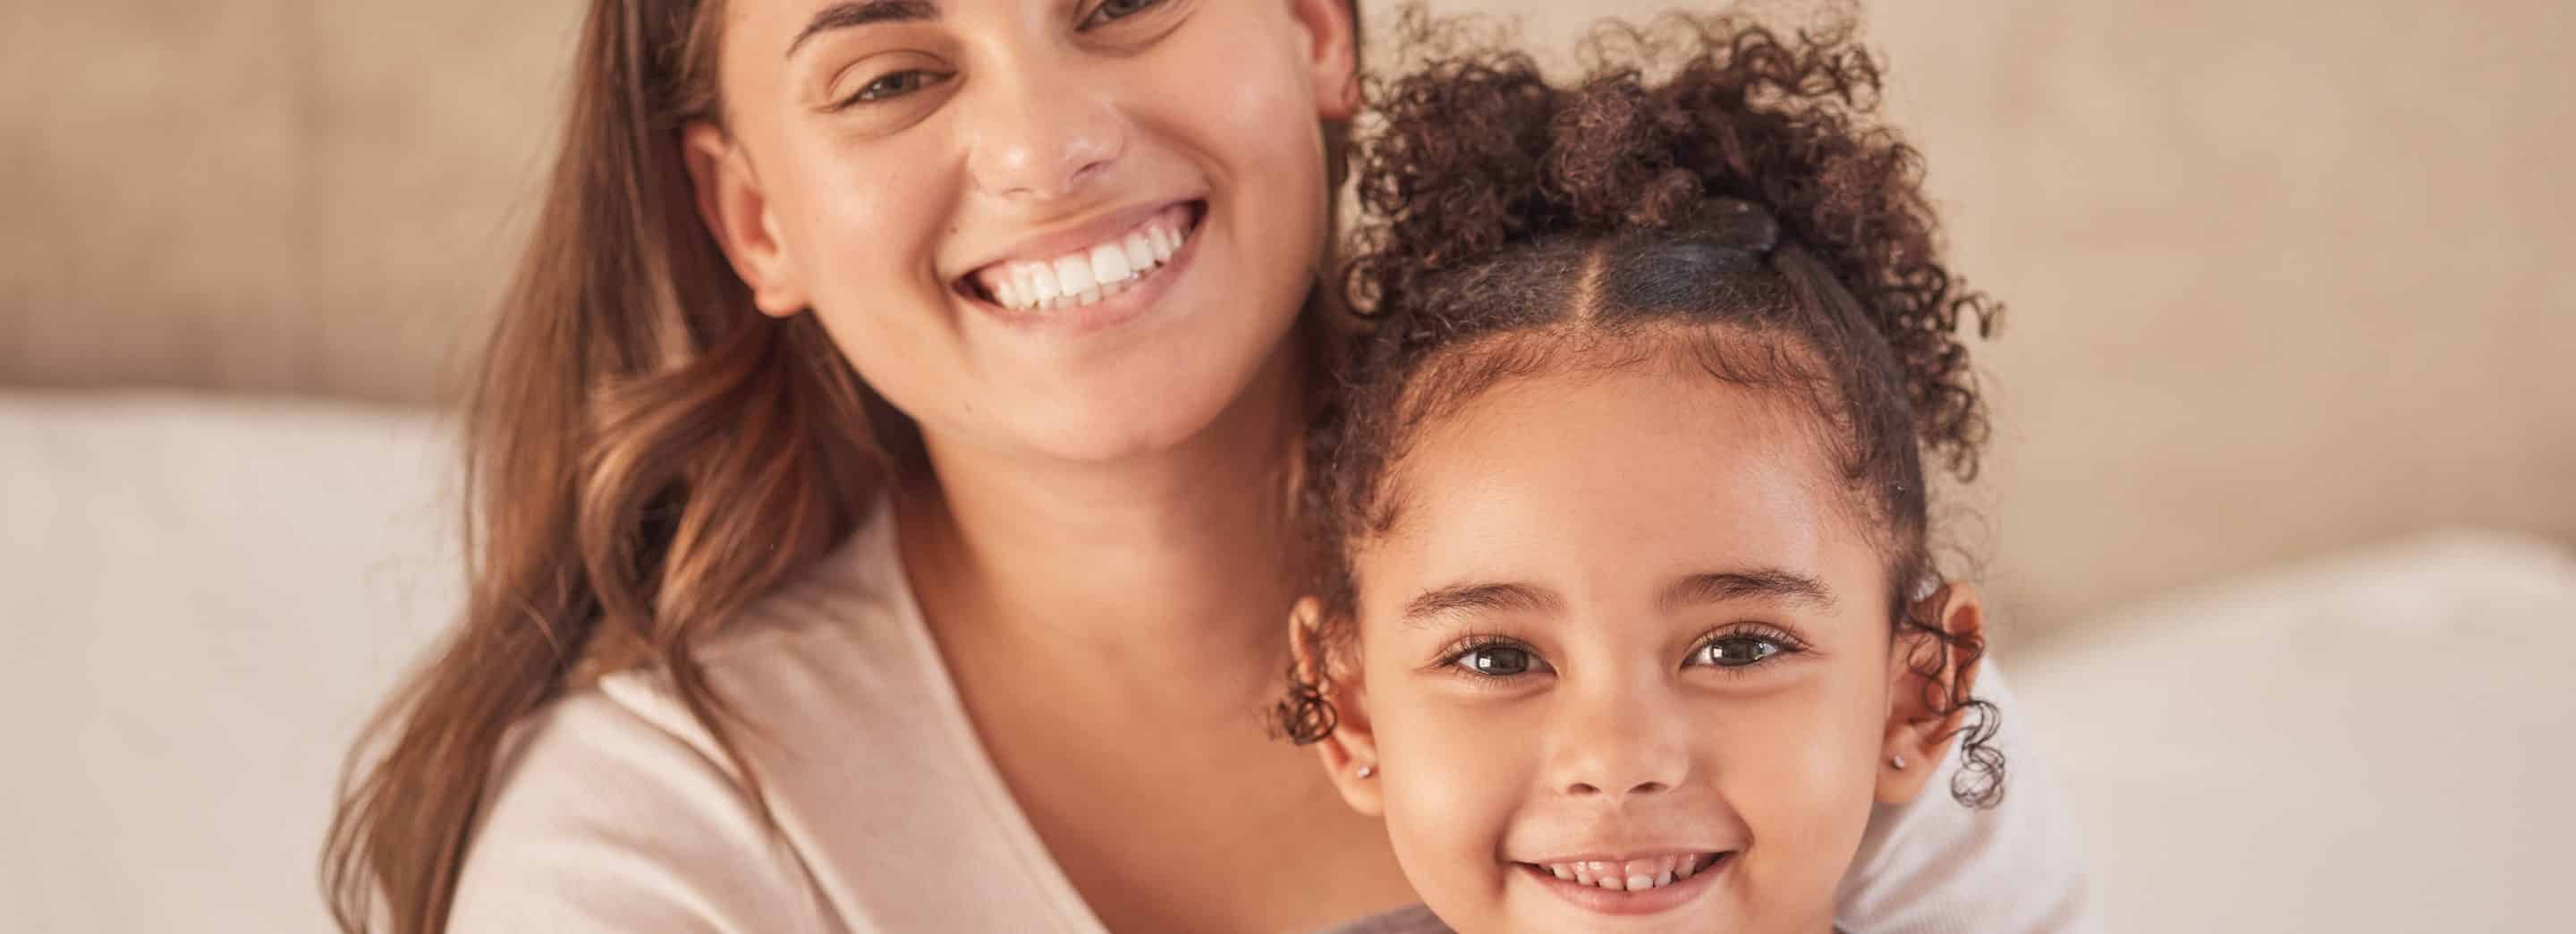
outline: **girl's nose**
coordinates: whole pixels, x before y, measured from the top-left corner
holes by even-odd
[[[1113,97],[1100,82],[1078,80],[1078,76],[1046,73],[1034,69],[984,82],[975,92],[966,121],[969,173],[978,192],[1013,201],[1050,201],[1079,194],[1123,155],[1129,131]]]
[[[1689,778],[1691,753],[1686,722],[1668,713],[1676,707],[1669,703],[1652,703],[1638,692],[1595,692],[1592,697],[1566,699],[1576,707],[1556,726],[1559,732],[1548,781],[1561,794],[1579,797],[1605,797],[1614,800],[1673,791]]]

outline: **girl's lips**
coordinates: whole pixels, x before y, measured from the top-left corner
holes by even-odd
[[[1734,861],[1735,852],[1727,851],[1701,857],[1705,864],[1688,877],[1640,890],[1616,890],[1560,878],[1546,866],[1524,863],[1514,864],[1534,882],[1580,908],[1602,914],[1626,916],[1652,914],[1674,909],[1690,902],[1713,886],[1715,878],[1727,871]]]

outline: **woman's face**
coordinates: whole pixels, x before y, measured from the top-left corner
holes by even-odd
[[[719,58],[725,125],[691,127],[686,138],[700,205],[765,312],[782,315],[811,308],[864,378],[940,445],[1076,460],[1105,460],[1169,447],[1208,426],[1283,348],[1324,250],[1328,198],[1322,122],[1347,118],[1352,104],[1353,32],[1347,0],[726,0]]]
[[[1538,375],[1493,388],[1419,436],[1399,467],[1396,523],[1357,554],[1361,722],[1378,767],[1372,780],[1348,785],[1382,811],[1405,872],[1433,908],[1462,931],[1823,931],[1876,797],[1894,682],[1883,557],[1849,517],[1838,479],[1794,405],[1681,366]]]

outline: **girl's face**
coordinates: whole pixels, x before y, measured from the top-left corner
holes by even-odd
[[[784,315],[811,308],[867,381],[937,441],[1013,453],[1094,461],[1168,446],[1208,425],[1281,350],[1317,268],[1326,233],[1327,190],[1322,122],[1347,118],[1353,104],[1353,32],[1347,0],[725,0],[719,68],[726,122],[687,130],[688,154],[701,208],[765,313]]]
[[[1859,530],[1837,476],[1818,453],[1807,416],[1773,396],[1728,385],[1694,369],[1647,366],[1532,377],[1498,386],[1426,430],[1395,469],[1400,508],[1393,529],[1358,552],[1359,681],[1327,757],[1354,806],[1383,813],[1404,870],[1433,909],[1459,930],[1827,931],[1835,887],[1855,853],[1899,729],[1884,557]],[[1377,774],[1362,780],[1349,763],[1372,761]]]

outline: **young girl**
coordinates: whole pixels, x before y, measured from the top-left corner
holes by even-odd
[[[1291,736],[1314,745],[1346,802],[1385,822],[1399,861],[1427,908],[1358,925],[1355,930],[1827,932],[1874,805],[1903,805],[1923,793],[1954,744],[1967,761],[1945,792],[1966,807],[1992,807],[2002,794],[1991,707],[1974,695],[1984,625],[1976,591],[1942,579],[1927,553],[1925,453],[1972,474],[1985,420],[1956,331],[1989,324],[1993,307],[1943,268],[1915,157],[1892,133],[1863,121],[1878,85],[1874,62],[1836,36],[1784,42],[1766,29],[1722,19],[1674,19],[1654,34],[1612,31],[1603,40],[1690,53],[1661,81],[1608,45],[1593,48],[1602,70],[1576,88],[1552,89],[1517,55],[1473,54],[1438,60],[1389,86],[1359,179],[1372,218],[1350,284],[1382,321],[1344,374],[1349,394],[1312,436],[1309,474],[1323,585],[1293,611],[1294,686],[1280,713]],[[1956,918],[1972,930],[2063,929],[2069,916]]]
[[[335,826],[324,878],[343,928],[399,932],[1303,932],[1414,902],[1380,826],[1345,809],[1303,755],[1260,729],[1285,659],[1276,630],[1305,576],[1286,482],[1320,378],[1313,372],[1341,129],[1356,103],[1357,18],[1348,0],[590,0],[559,155],[518,280],[499,309],[468,426],[474,552],[466,617],[364,745]],[[1921,930],[1918,906],[1983,919],[1994,900],[2066,885],[2024,872],[2058,815],[2015,802],[1984,826],[1914,807],[1872,818],[1884,859],[1844,901],[1874,921]]]

